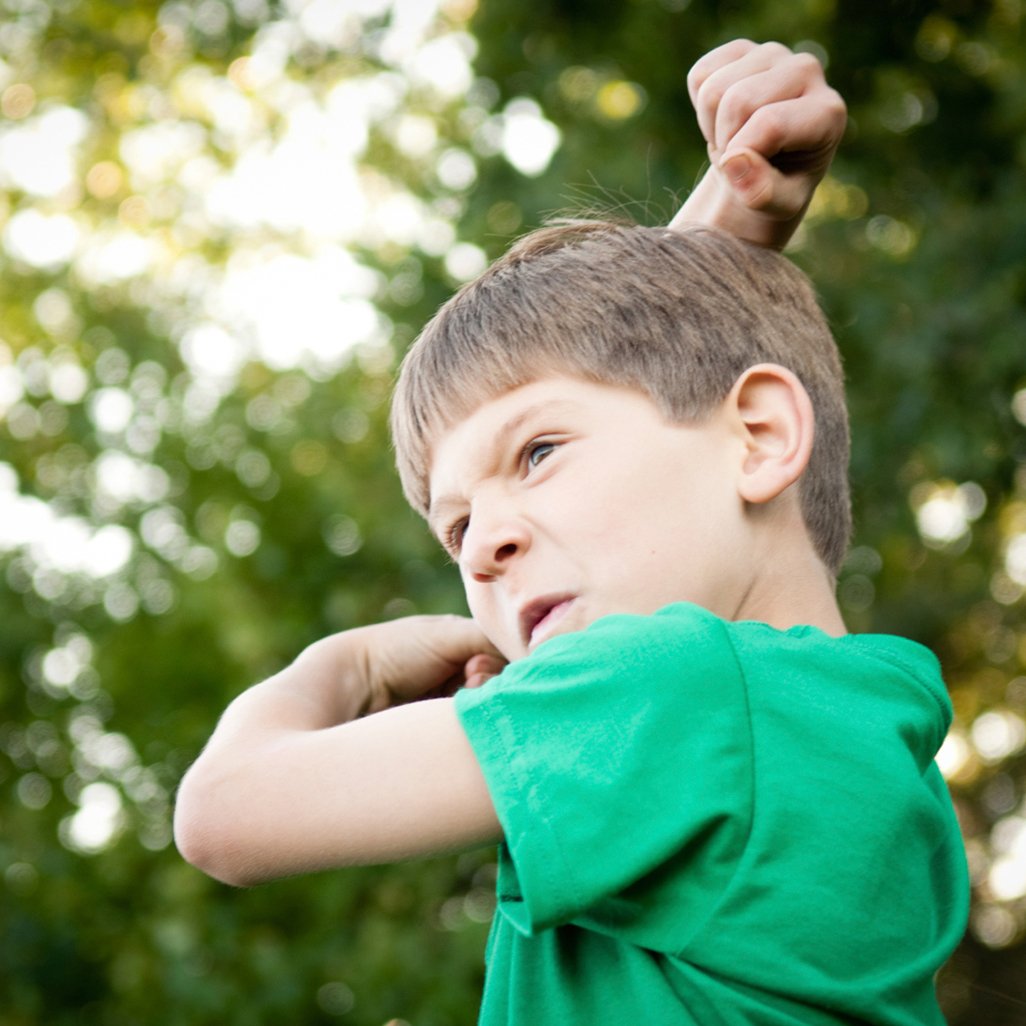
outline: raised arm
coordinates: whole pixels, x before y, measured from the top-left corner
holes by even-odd
[[[743,239],[770,248],[783,249],[799,225],[816,188],[827,171],[846,126],[846,108],[841,96],[826,83],[821,63],[809,54],[795,53],[778,43],[756,44],[747,40],[736,40],[711,51],[696,63],[688,75],[688,88],[709,153],[711,166],[670,224],[672,228],[698,222],[722,228]]]
[[[502,834],[478,764],[449,698],[410,701],[464,681],[471,687],[500,669],[502,663],[473,622],[463,617],[412,617],[337,634],[311,645],[289,668],[243,693],[226,711],[203,753],[182,780],[176,807],[175,838],[183,857],[213,877],[238,885],[337,866],[395,861],[496,842]]]

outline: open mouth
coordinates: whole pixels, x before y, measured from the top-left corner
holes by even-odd
[[[527,647],[532,648],[546,637],[552,634],[557,624],[566,614],[574,600],[574,596],[555,596],[541,599],[531,603],[521,613],[521,633]]]

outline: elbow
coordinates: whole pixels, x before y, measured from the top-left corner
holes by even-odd
[[[215,880],[236,887],[250,887],[267,879],[259,873],[242,837],[238,836],[238,825],[214,796],[216,790],[203,784],[191,770],[180,786],[174,811],[173,830],[175,845],[185,861]]]

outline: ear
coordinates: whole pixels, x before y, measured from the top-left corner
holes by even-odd
[[[782,366],[767,363],[753,366],[744,372],[735,383],[727,400],[727,408],[742,439],[745,449],[739,476],[739,495],[749,503],[765,504],[782,493],[801,476],[807,465],[812,449],[814,433],[814,413],[808,393],[795,374]]]

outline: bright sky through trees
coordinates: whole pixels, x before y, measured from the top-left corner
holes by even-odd
[[[909,634],[940,653],[957,716],[939,760],[958,802],[975,889],[971,932],[940,984],[952,1026],[1019,1026],[1026,909],[1026,245],[1026,47],[1018,2],[850,4],[644,0],[614,5],[470,0],[0,0],[0,696],[0,961],[12,983],[0,1022],[149,1022],[157,999],[172,1026],[249,1023],[254,1001],[274,1021],[445,1024],[469,1021],[476,1001],[494,868],[487,853],[379,873],[335,874],[241,894],[216,888],[181,863],[169,842],[173,788],[230,697],[324,633],[407,612],[462,609],[457,579],[398,495],[384,423],[391,377],[405,347],[438,305],[525,230],[560,212],[599,209],[665,222],[706,159],[683,85],[689,63],[727,37],[775,38],[817,52],[850,105],[849,134],[792,254],[813,276],[845,356],[853,421],[856,542],[838,584],[851,627]]]

